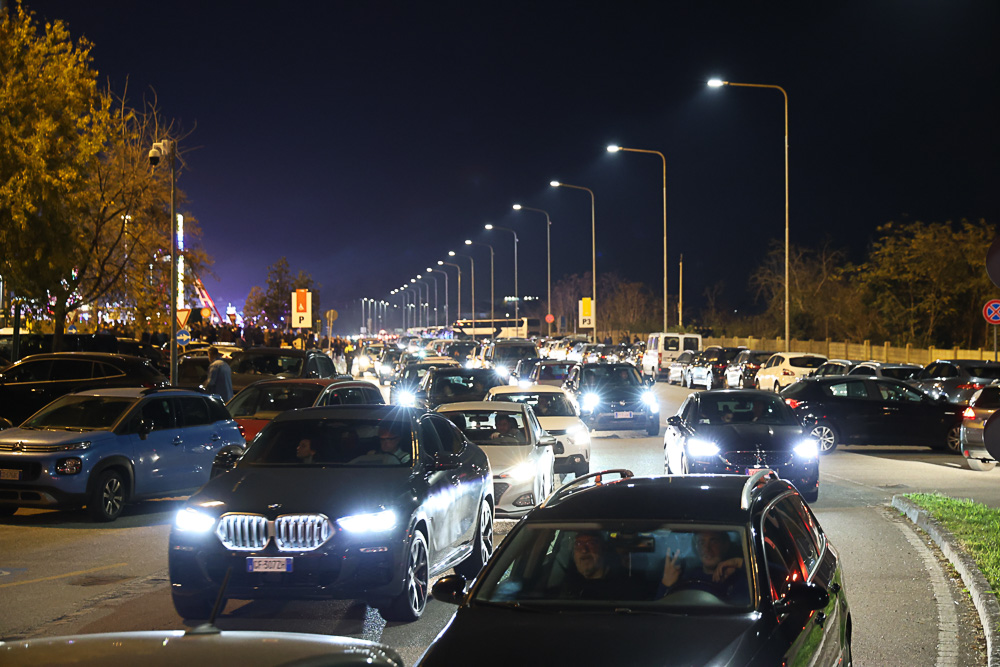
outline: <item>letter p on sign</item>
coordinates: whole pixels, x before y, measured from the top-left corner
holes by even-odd
[[[312,315],[311,292],[305,289],[298,289],[291,294],[292,300],[292,328],[299,328],[312,329]]]

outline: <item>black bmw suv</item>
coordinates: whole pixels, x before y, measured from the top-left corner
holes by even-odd
[[[579,405],[583,421],[593,430],[646,430],[649,436],[658,435],[660,426],[659,403],[650,386],[652,382],[643,380],[634,366],[627,363],[606,364],[602,363],[577,364],[571,371],[563,387],[573,394]]]

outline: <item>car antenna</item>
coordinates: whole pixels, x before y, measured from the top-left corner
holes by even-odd
[[[225,601],[225,595],[232,571],[232,565],[227,570],[220,588],[211,613],[206,622],[186,632],[185,635],[200,635],[221,634],[220,629],[215,626],[215,621],[218,615],[223,609]]]

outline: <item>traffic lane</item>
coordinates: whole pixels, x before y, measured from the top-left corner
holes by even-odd
[[[118,521],[108,524],[93,524],[81,511],[54,511],[21,509],[13,516],[0,519],[0,592],[5,602],[0,609],[0,637],[9,638],[33,635],[56,619],[72,616],[95,599],[116,595],[133,583],[145,580],[165,567],[170,522],[179,504],[178,500],[140,503],[130,506]]]

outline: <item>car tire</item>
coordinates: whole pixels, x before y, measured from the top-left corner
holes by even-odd
[[[382,612],[386,621],[410,622],[418,620],[422,616],[427,604],[429,588],[429,560],[426,540],[421,532],[415,531],[409,545],[406,567],[406,576],[402,592],[394,598]]]
[[[800,494],[805,501],[809,503],[813,503],[817,501],[819,496],[817,488],[809,491],[801,492]]]
[[[755,379],[753,387],[754,387],[754,389],[760,390],[760,381]]]
[[[120,515],[125,505],[126,493],[126,487],[122,474],[115,470],[107,470],[101,473],[88,498],[87,509],[90,518],[96,522],[110,522],[116,520]]]
[[[814,425],[809,434],[817,440],[819,452],[823,455],[828,454],[836,449],[839,442],[839,437],[833,426],[825,422]]]
[[[945,450],[947,453],[962,455],[961,430],[960,425],[955,425],[948,429],[945,439]]]
[[[660,426],[658,417],[650,420],[650,422],[647,426],[646,432],[648,437],[654,437],[659,435]]]
[[[214,605],[214,599],[204,595],[185,595],[172,592],[172,599],[173,605],[177,613],[182,619],[207,620],[211,615]]]
[[[970,470],[981,472],[987,472],[993,470],[996,465],[996,461],[983,461],[978,459],[968,458],[967,457],[966,462]]]
[[[484,499],[481,504],[480,514],[477,521],[476,532],[472,552],[464,561],[455,567],[455,571],[469,580],[474,579],[479,573],[492,554],[494,543],[494,514],[489,502]]]
[[[588,461],[580,462],[574,470],[575,476],[579,477],[590,473],[590,466]]]

